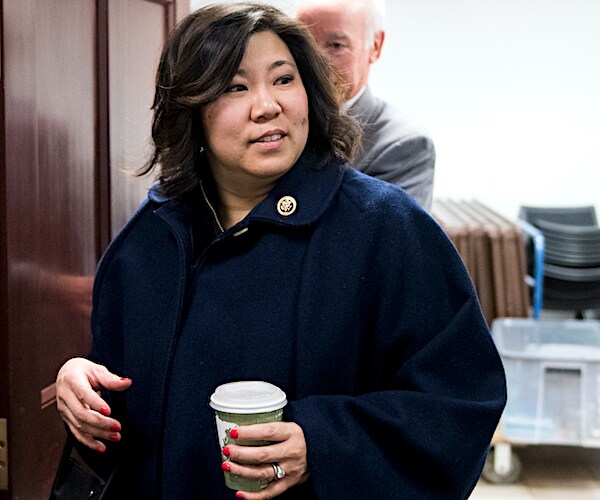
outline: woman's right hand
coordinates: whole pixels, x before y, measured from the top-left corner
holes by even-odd
[[[77,440],[88,447],[99,452],[104,452],[107,446],[99,439],[117,442],[121,439],[121,423],[110,416],[111,410],[109,406],[100,396],[98,392],[101,388],[116,391],[123,391],[129,388],[132,383],[131,379],[123,378],[108,371],[107,368],[83,358],[72,358],[65,363],[58,372],[56,384],[57,409]]]

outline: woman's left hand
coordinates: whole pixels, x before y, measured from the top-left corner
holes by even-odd
[[[230,444],[223,449],[223,454],[229,458],[223,464],[223,468],[233,474],[248,478],[270,481],[269,485],[264,489],[258,492],[238,492],[235,497],[250,500],[261,500],[274,498],[293,486],[305,482],[308,478],[307,453],[305,437],[302,428],[297,424],[290,422],[278,422],[274,423],[260,424],[237,427],[237,439],[245,441],[269,441],[273,443],[265,446],[242,446]],[[280,480],[276,478],[274,464],[278,465],[285,474]]]

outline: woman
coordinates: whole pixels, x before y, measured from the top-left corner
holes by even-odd
[[[64,364],[57,377],[58,409],[92,466],[120,463],[111,491],[116,498],[212,499],[315,498],[466,498],[476,482],[505,401],[504,375],[469,278],[452,245],[432,219],[398,188],[365,176],[346,166],[359,142],[356,124],[338,110],[329,67],[303,28],[271,6],[248,4],[215,4],[198,10],[180,23],[164,48],[157,76],[153,131],[155,154],[145,170],[159,169],[159,184],[103,256],[94,282],[93,349],[88,359],[76,358]],[[222,465],[209,398],[215,387],[229,381],[259,379],[280,386],[289,396],[283,423],[238,427],[239,439],[272,441],[261,448],[229,445]],[[261,492],[235,492],[224,487],[222,473],[271,481]]]

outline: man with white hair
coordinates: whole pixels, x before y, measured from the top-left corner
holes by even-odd
[[[383,0],[297,0],[297,19],[306,25],[317,42],[326,52],[344,81],[345,108],[361,122],[363,130],[363,146],[353,165],[356,169],[400,186],[427,210],[431,208],[434,176],[435,152],[433,142],[423,128],[410,120],[391,105],[373,95],[368,86],[370,66],[379,59],[385,37],[383,22],[385,5]]]

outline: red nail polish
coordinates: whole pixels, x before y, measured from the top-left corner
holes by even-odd
[[[124,381],[131,381],[131,380],[130,378],[122,377],[121,376],[121,380]]]
[[[238,491],[238,493],[237,491],[235,495],[236,497],[236,498],[240,499],[244,499],[245,497],[243,493]]]
[[[101,447],[97,447],[99,448],[96,448],[96,451],[99,453],[103,453],[105,452],[105,448]]]
[[[110,415],[110,411],[109,409],[105,407],[102,407],[99,409],[100,413],[101,413],[106,416]]]
[[[109,438],[111,441],[116,442],[120,441],[120,436],[117,434],[111,434],[109,437]]]
[[[229,447],[225,446],[222,450],[223,455],[228,456],[226,457],[230,456],[230,452]]]
[[[236,428],[232,428],[234,429],[231,429],[229,434],[231,438],[236,439],[238,438],[239,434],[238,430]]]
[[[221,467],[223,471],[229,472],[231,471],[231,467],[229,463],[225,462],[223,462]]]
[[[113,424],[110,429],[112,431],[119,432],[121,430],[121,426],[118,424]]]

